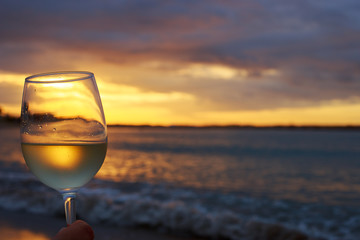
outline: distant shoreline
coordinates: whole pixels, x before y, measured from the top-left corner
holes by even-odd
[[[115,124],[109,124],[108,127],[136,128],[153,128],[176,129],[262,129],[267,130],[265,129],[288,130],[360,130],[360,125],[352,125],[336,126],[338,125],[332,126],[310,125],[276,125],[266,126],[244,125],[206,125],[202,126],[182,125],[172,125],[168,126],[158,125],[137,125]]]
[[[111,128],[117,127],[120,128],[151,128],[174,129],[245,129],[278,130],[353,130],[360,131],[360,125],[270,125],[266,126],[248,125],[188,125],[154,125],[146,124],[142,125],[120,124],[108,124],[107,126]],[[19,126],[20,122],[19,118],[8,116],[0,117],[0,126],[8,125]]]

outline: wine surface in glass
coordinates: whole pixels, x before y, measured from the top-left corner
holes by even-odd
[[[103,163],[106,154],[107,146],[107,142],[102,142],[98,143],[63,144],[45,144],[23,143],[21,145],[24,158],[31,171],[45,184],[59,191],[65,191],[68,189],[76,189],[87,183],[97,172]]]

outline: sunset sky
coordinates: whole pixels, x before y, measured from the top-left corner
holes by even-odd
[[[4,112],[19,115],[24,77],[37,73],[67,70],[80,70],[94,72],[103,102],[107,122],[111,124],[154,124],[169,125],[176,124],[199,125],[209,124],[298,125],[360,125],[360,0],[328,0],[306,1],[271,0],[197,1],[179,0],[173,1],[129,0],[49,1],[2,0],[0,6],[0,106]]]

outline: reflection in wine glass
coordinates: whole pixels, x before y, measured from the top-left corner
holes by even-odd
[[[25,79],[22,103],[21,118],[21,145],[24,158],[29,169],[45,184],[59,191],[63,196],[65,204],[66,222],[70,224],[75,221],[75,199],[77,190],[91,179],[99,170],[104,160],[107,148],[107,129],[101,101],[95,79],[93,74],[89,72],[56,72],[34,75]]]

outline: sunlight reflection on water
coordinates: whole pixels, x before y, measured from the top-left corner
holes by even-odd
[[[97,177],[116,181],[161,183],[172,184],[176,186],[182,186],[227,191],[242,192],[252,196],[265,196],[277,199],[289,199],[306,202],[326,201],[328,203],[338,203],[341,198],[350,199],[360,191],[359,159],[360,147],[355,143],[360,141],[360,132],[340,131],[269,130],[187,129],[150,129],[128,128],[109,128],[109,146],[107,158]]]
[[[159,184],[168,184],[180,187],[205,188],[219,191],[244,193],[248,196],[295,200],[303,202],[323,202],[329,204],[343,204],[358,205],[357,197],[360,192],[360,158],[360,131],[267,130],[225,129],[182,129],[160,128],[121,128],[109,127],[109,144],[107,156],[103,165],[96,177],[107,180],[121,182],[143,182]],[[1,128],[2,137],[0,139],[0,162],[7,168],[25,167],[20,148],[18,128]]]
[[[49,240],[49,236],[48,238],[46,235],[39,233],[33,232],[29,230],[24,229],[14,228],[13,227],[4,225],[5,226],[0,226],[0,229],[1,239],[12,240],[27,240],[31,239],[32,240]]]

